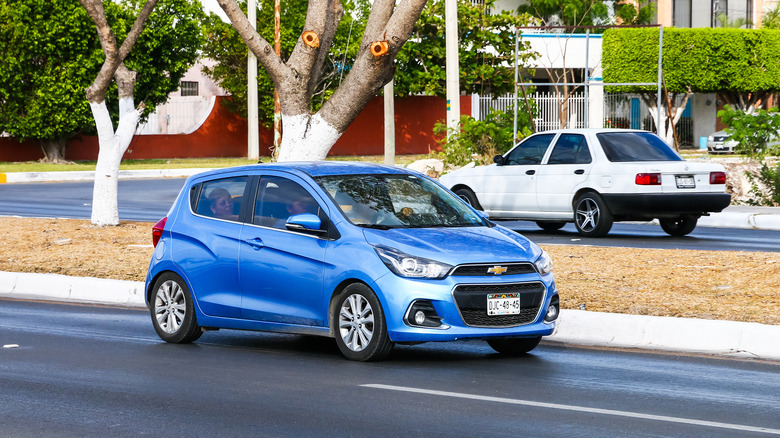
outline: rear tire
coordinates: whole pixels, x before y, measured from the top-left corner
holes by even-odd
[[[178,275],[172,272],[166,272],[159,277],[154,284],[150,301],[150,311],[153,324],[158,336],[163,340],[170,343],[190,343],[196,340],[201,336],[202,332],[197,323],[192,296],[184,280]]]
[[[535,223],[541,228],[545,231],[549,232],[553,232],[559,230],[565,226],[565,222],[547,221],[536,221]]]
[[[541,335],[537,337],[527,338],[504,338],[490,339],[487,341],[491,348],[492,348],[497,352],[501,354],[515,356],[527,353],[534,349],[539,343],[541,339]]]
[[[472,190],[468,188],[461,188],[454,191],[455,194],[459,197],[465,202],[477,210],[483,210],[483,209],[478,200],[476,196]]]
[[[659,219],[660,227],[668,234],[672,236],[678,237],[686,235],[692,232],[695,228],[697,224],[698,218],[693,216],[684,216],[674,219]]]
[[[388,356],[394,345],[388,336],[385,318],[380,302],[373,291],[367,286],[361,283],[355,283],[346,287],[337,298],[331,318],[337,345],[344,356],[348,359],[358,361],[372,361],[381,360]]]
[[[597,193],[590,192],[582,195],[577,199],[574,205],[574,219],[575,225],[580,235],[587,237],[601,237],[607,234],[613,225],[614,219],[603,200]]]

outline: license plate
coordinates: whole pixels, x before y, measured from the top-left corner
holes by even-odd
[[[489,316],[510,315],[520,314],[520,293],[506,293],[504,294],[487,294],[487,313]]]
[[[676,184],[678,188],[695,188],[695,181],[693,176],[676,176]]]

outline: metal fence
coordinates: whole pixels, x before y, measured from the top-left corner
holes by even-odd
[[[620,128],[643,129],[651,131],[655,131],[655,124],[647,106],[638,95],[621,93],[604,93],[604,117],[603,126],[610,128]],[[561,128],[561,110],[562,100],[557,93],[549,92],[537,92],[528,96],[533,102],[531,106],[534,110],[534,122],[537,132]],[[585,114],[587,110],[584,93],[570,94],[568,101],[568,111],[564,116],[569,128],[585,128]],[[495,98],[488,96],[480,96],[478,118],[482,119],[493,109],[508,112],[513,112],[513,94],[508,94]],[[688,104],[677,126],[678,137],[681,145],[693,145],[693,124],[689,100]],[[684,96],[679,96],[675,104],[680,105]],[[520,111],[525,111],[525,107],[521,106]]]

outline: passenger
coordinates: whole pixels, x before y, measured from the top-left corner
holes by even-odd
[[[238,220],[238,215],[234,213],[234,202],[229,192],[223,188],[215,188],[209,193],[208,198],[213,216],[217,218],[231,220]]]

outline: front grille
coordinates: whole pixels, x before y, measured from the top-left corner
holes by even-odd
[[[455,276],[482,276],[514,275],[535,273],[537,272],[533,264],[529,263],[507,263],[499,264],[493,263],[491,264],[476,264],[462,265],[458,266],[452,271],[450,275]],[[506,271],[498,275],[494,272],[489,272],[488,270],[494,268],[504,268]]]
[[[528,324],[534,321],[539,313],[545,294],[545,288],[542,282],[530,282],[526,283],[516,283],[492,285],[458,285],[453,291],[454,298],[465,324],[469,326],[482,327],[507,327]],[[520,293],[521,314],[513,315],[487,316],[487,295],[496,293]]]

